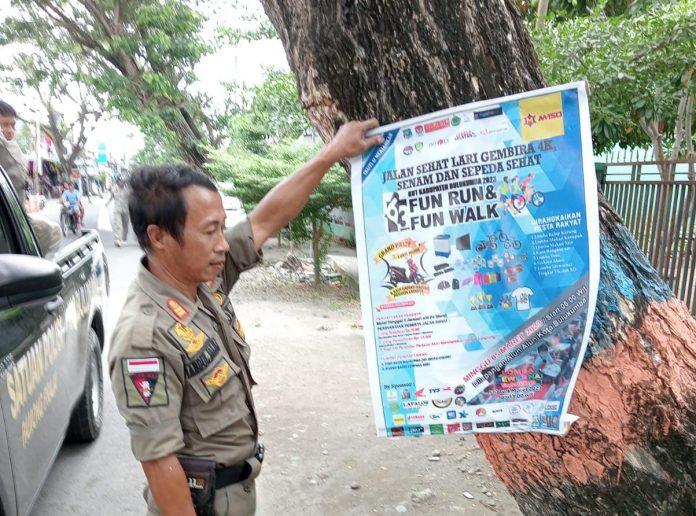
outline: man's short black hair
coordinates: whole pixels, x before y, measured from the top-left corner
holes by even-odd
[[[545,344],[541,344],[537,349],[537,350],[540,354],[542,351],[548,351],[548,346]]]
[[[136,170],[130,176],[129,212],[132,225],[140,246],[146,252],[149,248],[149,239],[147,233],[147,227],[151,224],[157,225],[168,232],[177,242],[182,243],[183,230],[187,214],[187,209],[182,192],[184,188],[191,186],[200,186],[212,191],[218,190],[210,178],[198,170],[187,165],[144,166]]]
[[[10,116],[16,118],[17,118],[17,114],[14,108],[9,104],[1,100],[0,101],[0,116]]]

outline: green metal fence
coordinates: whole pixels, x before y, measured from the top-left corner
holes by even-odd
[[[605,195],[634,236],[638,244],[658,272],[672,289],[676,297],[684,301],[696,316],[696,177],[694,173],[695,159],[690,160],[608,162],[601,181]],[[661,180],[658,167],[668,165],[670,180]]]

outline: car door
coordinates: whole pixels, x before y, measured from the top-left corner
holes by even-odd
[[[0,363],[4,364],[4,372],[0,376],[0,406],[8,450],[1,460],[12,469],[17,514],[24,514],[28,511],[44,480],[62,442],[71,407],[61,404],[61,377],[59,370],[61,350],[64,345],[66,324],[65,307],[59,297],[46,303],[30,304],[0,309]],[[14,211],[21,209],[4,176],[0,173],[0,225],[3,229],[0,242],[0,253],[24,254],[33,246],[25,239],[33,233],[23,213]],[[13,515],[13,507],[7,510]]]

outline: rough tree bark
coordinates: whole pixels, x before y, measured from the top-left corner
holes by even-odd
[[[696,359],[696,323],[684,305],[675,300],[603,196],[599,206],[601,225],[601,284],[588,357],[579,377],[570,411],[581,418],[564,438],[531,433],[486,435],[477,438],[494,468],[525,514],[696,514],[696,379],[692,365]],[[329,3],[316,0],[261,0],[284,45],[307,113],[325,141],[343,120],[375,116],[384,124],[449,106],[534,89],[544,85],[532,45],[512,0],[457,1],[357,0]]]

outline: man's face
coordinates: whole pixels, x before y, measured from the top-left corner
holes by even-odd
[[[14,139],[15,134],[16,130],[16,117],[9,115],[0,115],[0,129],[2,133],[4,138],[9,141]]]
[[[226,254],[229,248],[223,233],[226,215],[223,206],[221,197],[219,193],[199,186],[189,186],[182,191],[187,208],[187,215],[183,229],[181,243],[177,242],[172,238],[167,238],[164,254],[169,271],[180,281],[190,285],[195,285],[215,279],[221,272],[224,265]]]

